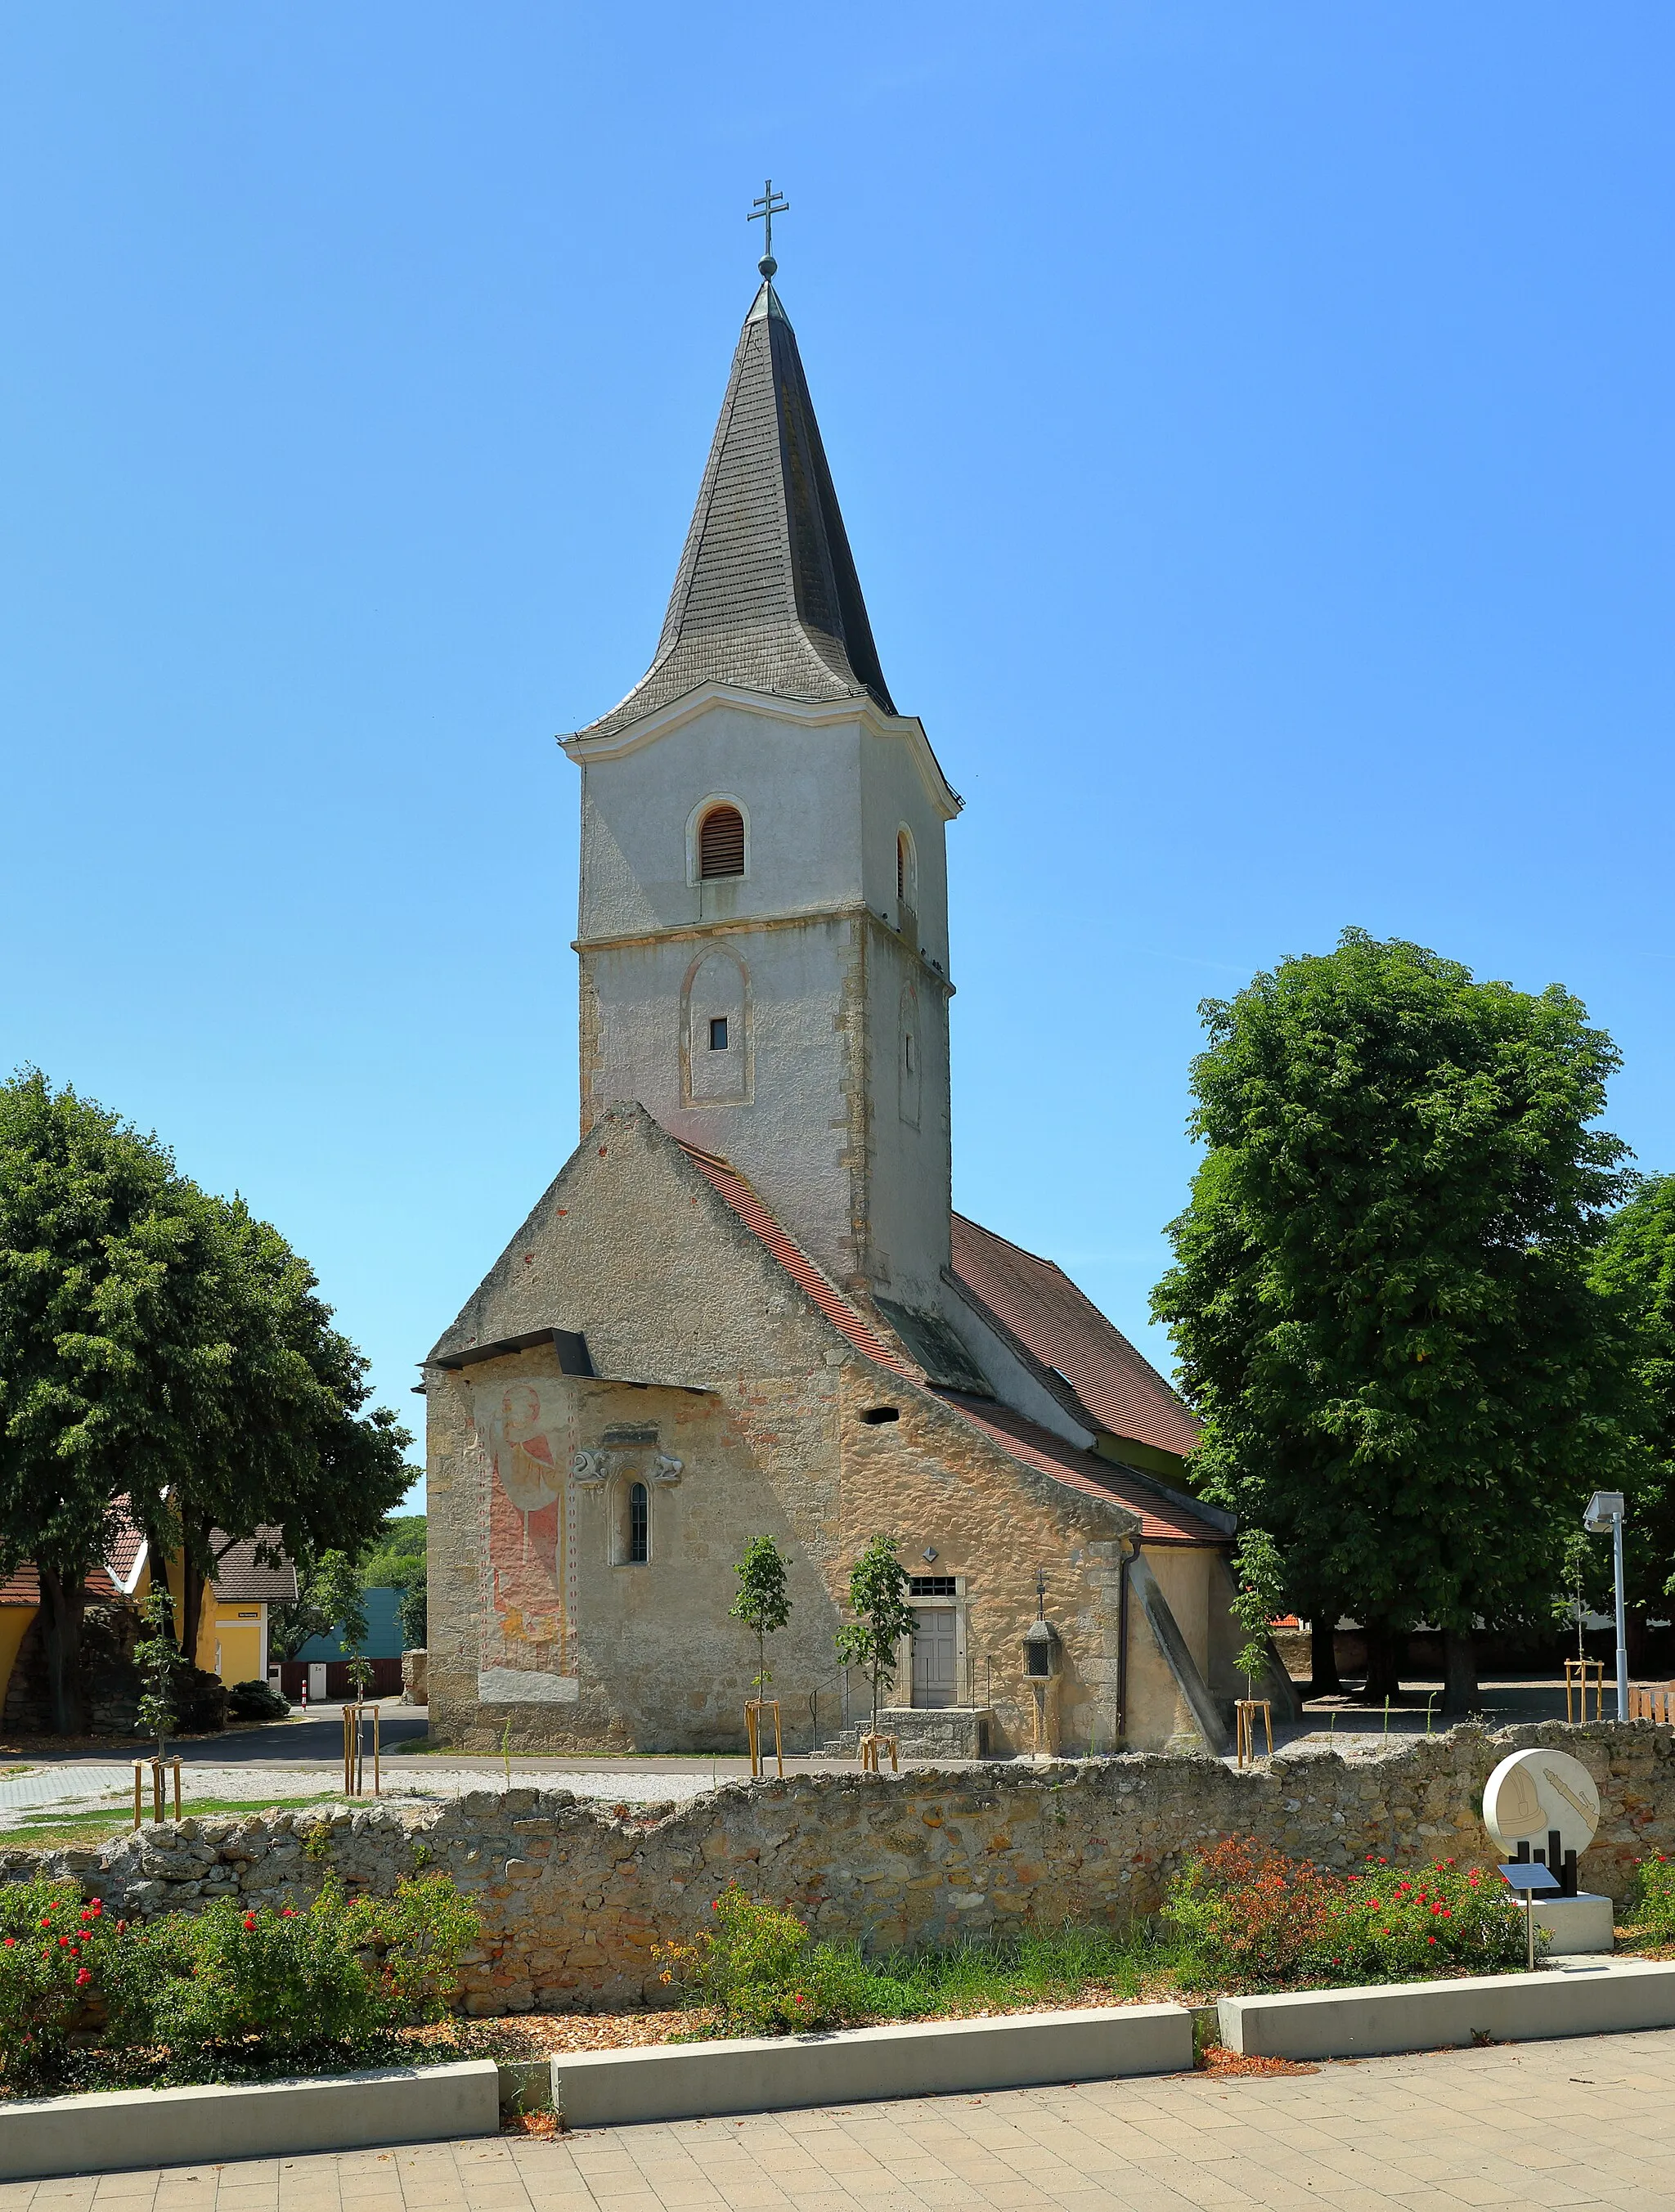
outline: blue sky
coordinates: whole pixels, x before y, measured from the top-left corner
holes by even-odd
[[[792,200],[775,243],[888,678],[969,803],[952,832],[957,1204],[1058,1260],[1166,1364],[1146,1308],[1193,1160],[1183,1131],[1198,1002],[1353,924],[1429,943],[1486,974],[1577,990],[1625,1053],[1610,1117],[1648,1167],[1675,1167],[1671,443],[1673,18],[1666,6],[1161,0],[1124,6],[584,9],[557,4],[58,5],[0,23],[0,744],[4,757],[0,1060],[34,1063],[168,1137],[192,1174],[244,1194],[304,1252],[398,1407],[423,1354],[575,1143],[575,775],[551,740],[615,702],[648,662],[760,247],[744,212],[770,171]]]

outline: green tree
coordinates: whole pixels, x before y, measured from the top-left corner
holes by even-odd
[[[186,1584],[176,1627],[185,1656],[193,1653],[204,1584],[228,1544],[250,1536],[299,1556],[333,1547],[360,1549],[405,1489],[405,1432],[385,1409],[366,1412],[365,1361],[330,1325],[307,1264],[239,1201],[210,1198],[177,1170],[168,1148],[68,1088],[55,1092],[38,1071],[27,1070],[0,1088],[0,1571],[33,1559],[40,1576],[46,1651],[55,1729],[77,1734],[84,1724],[79,1668],[87,1579],[130,1517],[152,1539],[157,1558],[181,1551]]]
[[[1592,1282],[1611,1302],[1629,1336],[1630,1362],[1637,1394],[1636,1423],[1639,1449],[1625,1482],[1629,1504],[1624,1528],[1625,1573],[1631,1646],[1643,1642],[1647,1612],[1666,1612],[1665,1601],[1675,1590],[1675,1175],[1635,1177],[1629,1195],[1607,1224],[1593,1259]],[[1611,1582],[1610,1540],[1600,1537],[1582,1540],[1592,1548],[1585,1587],[1589,1603],[1597,1607]]]
[[[404,1649],[409,1650],[424,1649],[428,1633],[428,1589],[425,1583],[420,1582],[403,1592],[399,1610]]]
[[[852,1567],[849,1582],[849,1605],[856,1620],[838,1628],[836,1638],[837,1656],[842,1665],[858,1668],[866,1674],[871,1690],[871,1726],[876,1733],[881,1692],[894,1686],[898,1644],[914,1634],[915,1616],[907,1601],[908,1577],[897,1555],[897,1540],[880,1533],[872,1538]]]
[[[728,1616],[741,1620],[758,1638],[758,1665],[755,1683],[759,1695],[764,1695],[771,1678],[766,1665],[765,1644],[767,1636],[783,1630],[790,1617],[791,1605],[788,1587],[787,1562],[770,1534],[752,1538],[734,1569],[740,1587]]]
[[[427,1516],[421,1514],[387,1515],[370,1547],[357,1563],[363,1589],[392,1588],[406,1591],[423,1584],[427,1576]],[[405,1472],[410,1487],[422,1479],[423,1469],[410,1467]]]
[[[1270,1625],[1282,1601],[1284,1582],[1284,1564],[1270,1536],[1258,1528],[1243,1530],[1232,1562],[1235,1593],[1231,1609],[1246,1639],[1236,1656],[1236,1666],[1246,1677],[1247,1698],[1254,1696],[1253,1682],[1267,1672],[1271,1648]]]
[[[1210,1044],[1194,1063],[1192,1131],[1207,1146],[1187,1209],[1170,1227],[1175,1261],[1154,1294],[1154,1312],[1173,1331],[1185,1389],[1205,1424],[1194,1468],[1204,1493],[1270,1531],[1287,1562],[1288,1602],[1317,1620],[1351,1611],[1368,1629],[1374,1695],[1394,1690],[1395,1634],[1422,1617],[1445,1632],[1447,1711],[1476,1702],[1473,1626],[1544,1619],[1581,1499],[1622,1464],[1628,1448],[1622,1332],[1606,1299],[1587,1281],[1588,1246],[1621,1185],[1622,1144],[1593,1127],[1618,1055],[1576,1000],[1556,985],[1535,996],[1489,981],[1420,946],[1348,930],[1331,955],[1289,959],[1230,1000],[1202,1007]]]
[[[180,1652],[173,1626],[173,1601],[167,1586],[160,1583],[153,1585],[137,1608],[149,1632],[136,1644],[133,1657],[142,1684],[136,1723],[138,1731],[155,1736],[159,1761],[165,1758],[167,1740],[178,1726],[180,1680],[189,1666]]]
[[[271,1224],[256,1219],[241,1200],[204,1197],[197,1200],[210,1213],[214,1265],[200,1288],[228,1349],[215,1431],[170,1493],[145,1501],[146,1518],[168,1548],[183,1553],[182,1648],[190,1656],[204,1591],[223,1553],[241,1539],[259,1538],[272,1557],[340,1551],[356,1556],[375,1540],[413,1480],[403,1455],[411,1437],[386,1408],[368,1409],[367,1361],[335,1328],[312,1270]]]
[[[350,1653],[365,1639],[368,1630],[362,1583],[355,1561],[344,1552],[329,1551],[298,1564],[298,1597],[295,1602],[270,1609],[270,1648],[280,1658],[291,1659],[311,1638],[336,1636]]]
[[[55,1730],[76,1735],[86,1725],[79,1670],[88,1575],[108,1553],[121,1524],[124,1493],[156,1499],[183,1481],[197,1460],[223,1386],[228,1346],[205,1323],[198,1285],[210,1263],[208,1221],[161,1144],[69,1090],[53,1092],[39,1072],[26,1071],[0,1088],[0,1572],[33,1560],[39,1576],[48,1683]]]

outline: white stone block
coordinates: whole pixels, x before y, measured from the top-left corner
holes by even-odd
[[[1180,2005],[1136,2005],[946,2022],[898,2025],[818,2035],[558,2054],[553,2059],[554,2102],[570,2128],[619,2124],[1191,2070],[1193,2062],[1191,2014]]]
[[[255,2085],[214,2085],[108,2093],[0,2103],[0,2179],[13,2179],[216,2162],[495,2134],[499,2124],[499,2069],[486,2059],[419,2069],[381,2069]]]
[[[1609,1895],[1582,1892],[1574,1898],[1541,1898],[1534,1902],[1533,1917],[1537,1929],[1549,1931],[1550,1940],[1543,1954],[1548,1957],[1606,1954],[1614,1950],[1614,1906]]]
[[[1675,1964],[1626,1959],[1565,1962],[1530,1973],[1221,1999],[1219,2014],[1222,2045],[1240,2054],[1306,2059],[1366,2056],[1469,2045],[1475,2041],[1532,2040],[1675,2026]]]

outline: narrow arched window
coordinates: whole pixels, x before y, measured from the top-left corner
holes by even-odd
[[[898,834],[896,843],[897,881],[897,898],[898,905],[911,903],[911,849],[905,831]]]
[[[628,1496],[627,1564],[642,1564],[649,1561],[649,1492],[646,1483],[636,1481],[630,1485]]]
[[[704,879],[742,877],[745,872],[745,829],[742,816],[737,808],[725,805],[714,807],[704,818],[699,830],[698,873]]]

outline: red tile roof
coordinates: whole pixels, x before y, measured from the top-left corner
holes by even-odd
[[[33,1564],[25,1563],[0,1586],[0,1607],[38,1606],[41,1601],[38,1573]],[[89,1595],[101,1601],[113,1600],[119,1595],[116,1586],[102,1569],[94,1569],[87,1577],[86,1587]]]
[[[1231,1540],[1226,1533],[1147,1480],[1142,1474],[1074,1445],[1006,1407],[961,1393],[938,1390],[937,1395],[1014,1458],[1082,1492],[1130,1508],[1140,1516],[1142,1540],[1151,1543],[1225,1546]]]
[[[859,1310],[787,1234],[746,1178],[723,1159],[683,1142],[679,1146],[749,1230],[755,1235],[828,1318],[865,1357],[913,1382],[923,1381],[922,1372],[893,1351]]]
[[[995,1401],[944,1389],[935,1393],[1014,1460],[1094,1498],[1127,1506],[1140,1517],[1140,1535],[1147,1542],[1226,1545],[1227,1536],[1184,1504],[1177,1504],[1137,1473],[1081,1449]],[[737,1215],[846,1338],[869,1359],[923,1389],[930,1387],[923,1370],[892,1349],[874,1327],[788,1235],[746,1178],[722,1158],[682,1142],[680,1148]],[[1181,1418],[1190,1420],[1165,1384],[1057,1269],[993,1238],[990,1242],[1057,1279],[1165,1395]],[[955,1217],[956,1228],[974,1228]]]
[[[1197,1442],[1197,1422],[1158,1372],[1056,1264],[1014,1245],[955,1212],[952,1218],[953,1272],[959,1279],[1047,1370],[1057,1370],[1090,1419],[1087,1426],[1184,1456]]]

